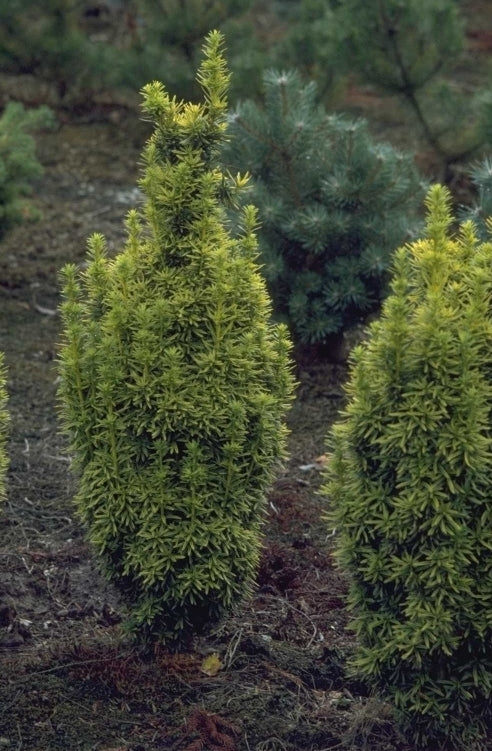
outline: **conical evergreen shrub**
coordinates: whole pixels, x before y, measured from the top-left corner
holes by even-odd
[[[427,195],[428,216],[426,238],[401,248],[396,255],[391,293],[384,305],[381,319],[370,327],[369,339],[354,350],[346,410],[330,436],[333,457],[328,467],[323,490],[333,507],[329,517],[337,532],[339,561],[350,577],[349,603],[360,645],[354,662],[358,672],[392,698],[406,733],[419,749],[486,749],[484,729],[491,716],[492,666],[492,315],[492,244],[477,241],[472,223],[464,223],[456,236],[450,234],[449,192],[435,185]]]
[[[146,198],[142,211],[129,212],[127,246],[113,260],[107,257],[104,239],[96,234],[90,239],[87,269],[64,267],[63,338],[60,355],[60,395],[63,423],[69,434],[81,478],[76,503],[91,542],[129,605],[129,628],[139,636],[174,643],[208,627],[250,591],[258,560],[265,495],[277,460],[284,450],[284,417],[293,388],[286,329],[270,324],[271,306],[256,260],[255,211],[250,205],[243,211],[243,234],[233,239],[228,233],[221,201],[230,200],[243,179],[229,180],[217,167],[216,150],[225,137],[228,75],[222,52],[222,35],[213,31],[207,38],[198,78],[204,94],[204,104],[176,102],[157,81],[144,87],[144,111],[156,127],[145,149],[141,186]]]

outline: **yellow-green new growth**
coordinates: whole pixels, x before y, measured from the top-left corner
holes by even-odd
[[[282,420],[293,390],[286,329],[270,324],[271,306],[256,262],[255,209],[249,206],[242,215],[243,234],[234,239],[229,235],[222,204],[242,183],[220,172],[216,152],[225,136],[227,73],[220,34],[212,31],[205,45],[205,58],[198,75],[205,96],[202,104],[177,103],[157,81],[144,87],[144,109],[155,129],[144,150],[141,186],[146,197],[142,209],[130,211],[127,220],[128,239],[123,251],[112,260],[107,256],[104,238],[95,234],[89,242],[87,270],[64,269],[63,338],[60,355],[60,398],[64,425],[69,434],[81,477],[76,503],[93,545],[129,605],[129,627],[139,635],[176,643],[209,626],[251,590],[258,559],[266,493],[277,461],[284,451],[285,428]]]
[[[371,326],[368,341],[355,351],[347,389],[348,403],[344,414],[332,433],[333,460],[328,466],[324,490],[332,505],[329,523],[337,528],[339,562],[351,578],[349,600],[359,644],[354,667],[393,699],[406,732],[418,748],[486,749],[484,726],[489,719],[492,694],[492,555],[492,479],[492,357],[492,243],[479,243],[469,222],[452,237],[449,192],[439,185],[429,191],[426,237],[399,250],[396,255],[391,293],[384,306],[380,320]]]

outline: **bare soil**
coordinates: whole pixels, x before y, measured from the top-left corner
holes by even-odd
[[[8,494],[0,515],[0,748],[28,751],[84,750],[129,751],[219,749],[262,751],[376,747],[381,750],[403,748],[390,721],[390,709],[367,695],[365,688],[346,676],[346,655],[353,648],[343,604],[347,584],[332,563],[330,533],[320,518],[323,504],[317,493],[325,435],[342,402],[343,365],[305,360],[298,370],[299,384],[296,403],[290,415],[290,459],[270,492],[263,553],[255,595],[206,639],[197,640],[189,652],[176,654],[158,648],[150,660],[124,638],[120,629],[123,613],[116,593],[101,576],[71,505],[74,489],[65,439],[59,432],[56,402],[56,349],[60,331],[58,271],[66,263],[83,261],[88,234],[102,231],[115,251],[123,244],[123,217],[137,199],[135,189],[140,151],[148,133],[134,114],[117,111],[104,122],[61,124],[56,132],[40,135],[38,152],[46,172],[36,185],[33,199],[44,215],[40,221],[12,229],[0,244],[0,343],[7,359],[10,423]]]
[[[346,581],[333,562],[333,538],[321,518],[325,501],[318,495],[325,437],[343,402],[344,365],[308,356],[299,361],[297,399],[290,414],[290,459],[270,491],[262,557],[255,595],[206,638],[196,639],[189,651],[176,654],[159,647],[152,656],[142,654],[121,633],[123,610],[114,589],[102,577],[73,510],[74,483],[65,439],[59,432],[56,403],[56,352],[60,331],[58,270],[67,262],[83,262],[87,237],[94,231],[105,233],[110,248],[118,251],[124,239],[123,217],[135,203],[139,155],[148,132],[132,111],[110,107],[103,121],[61,123],[56,131],[38,137],[38,154],[46,171],[35,187],[33,199],[44,215],[38,223],[13,228],[0,243],[0,348],[6,356],[11,421],[7,497],[0,511],[0,750],[19,751],[323,751],[330,749],[385,751],[419,751],[404,743],[392,718],[392,710],[346,670],[354,645],[345,608]],[[476,32],[476,45],[490,56],[492,35]],[[365,92],[358,90],[357,106],[363,108]],[[485,13],[488,3],[475,3]],[[375,101],[370,91],[369,111]]]

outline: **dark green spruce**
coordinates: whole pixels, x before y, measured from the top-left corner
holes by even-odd
[[[329,518],[337,533],[339,562],[351,578],[349,601],[359,645],[354,668],[393,700],[405,732],[418,749],[486,751],[485,727],[491,718],[492,674],[492,356],[492,244],[477,241],[472,223],[464,223],[455,236],[450,229],[453,222],[448,191],[437,184],[427,194],[428,217],[425,238],[401,248],[396,255],[391,293],[384,305],[381,319],[370,327],[368,340],[355,349],[347,389],[348,404],[329,441],[334,454],[327,470],[324,492],[332,509]]]
[[[146,198],[142,210],[132,210],[127,218],[128,238],[123,251],[113,259],[107,257],[104,238],[96,234],[90,238],[87,268],[80,270],[69,264],[63,271],[63,339],[60,355],[60,401],[64,426],[70,437],[80,477],[76,503],[91,542],[129,606],[129,629],[142,637],[176,644],[211,626],[251,591],[259,556],[266,492],[282,453],[286,431],[283,420],[294,390],[286,328],[270,324],[271,306],[257,263],[256,211],[251,205],[242,210],[242,233],[234,239],[229,234],[222,201],[231,204],[244,179],[226,177],[217,166],[219,146],[225,138],[228,78],[220,32],[209,34],[197,78],[203,91],[203,104],[188,104],[170,97],[158,81],[144,87],[143,111],[155,126],[143,154],[144,168],[140,184]]]

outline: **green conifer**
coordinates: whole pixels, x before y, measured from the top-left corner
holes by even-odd
[[[230,116],[230,140],[223,152],[224,163],[233,170],[246,170],[252,174],[251,200],[260,208],[259,238],[265,274],[277,314],[289,323],[294,339],[303,344],[320,344],[378,308],[386,287],[388,267],[393,249],[414,234],[420,223],[418,215],[425,188],[411,157],[387,145],[374,142],[365,121],[329,114],[317,102],[316,87],[313,82],[304,85],[297,71],[282,72],[271,70],[264,74],[264,108],[251,101],[240,102]]]
[[[383,92],[397,95],[408,107],[425,139],[437,156],[445,170],[450,163],[467,156],[483,142],[480,123],[482,93],[476,97],[471,96],[468,90],[460,91],[458,85],[446,76],[454,70],[465,46],[464,20],[458,3],[453,0],[382,0],[373,3],[363,0],[340,0],[334,13],[339,41],[339,53],[348,68],[357,72],[362,79],[376,85]]]
[[[53,112],[46,107],[42,107],[32,110],[27,110],[18,102],[9,102],[0,118],[0,237],[14,224],[29,218],[35,218],[39,213],[25,198],[32,190],[32,181],[42,174],[43,169],[36,155],[36,143],[31,132],[53,126]]]
[[[343,87],[345,70],[340,52],[339,29],[332,3],[326,0],[302,0],[298,2],[284,3],[279,6],[283,11],[278,25],[285,28],[285,34],[276,44],[272,45],[272,67],[291,68],[300,72],[304,79],[311,80],[317,84],[319,97],[323,102],[332,104]]]
[[[270,323],[270,302],[256,262],[255,209],[250,205],[242,212],[243,232],[235,239],[228,233],[221,199],[231,201],[243,178],[227,179],[217,166],[217,150],[225,136],[228,78],[219,31],[208,35],[198,76],[205,100],[202,104],[182,103],[170,97],[158,81],[145,86],[143,110],[156,127],[144,151],[144,172],[140,183],[146,197],[143,210],[129,212],[126,248],[113,260],[107,258],[104,240],[99,234],[90,238],[88,267],[82,271],[69,264],[64,270],[63,339],[60,360],[60,396],[64,426],[69,433],[80,474],[77,506],[92,543],[130,608],[129,628],[141,636],[175,643],[209,626],[250,591],[258,560],[265,493],[284,445],[285,429],[283,419],[293,388],[286,330]]]
[[[492,290],[492,244],[478,242],[471,223],[464,223],[456,237],[450,234],[451,217],[448,190],[434,185],[427,197],[428,214],[426,238],[401,248],[396,255],[391,293],[383,307],[381,319],[370,327],[369,339],[354,350],[351,375],[347,386],[348,404],[329,441],[334,451],[323,489],[333,508],[329,518],[337,530],[339,563],[351,575],[349,602],[360,644],[355,661],[356,670],[393,698],[402,726],[419,749],[485,749],[484,728],[491,715],[492,677],[492,479],[492,388],[491,371],[492,321],[490,302]]]
[[[472,221],[476,229],[477,236],[483,241],[490,239],[491,234],[488,219],[492,217],[492,159],[487,157],[470,167],[469,174],[472,181],[475,192],[475,198],[470,206],[462,207],[460,214],[460,218],[464,221],[468,220]]]
[[[47,81],[55,84],[60,103],[69,106],[85,104],[96,91],[100,91],[107,83],[114,83],[114,74],[121,56],[111,44],[98,42],[90,38],[83,28],[83,3],[73,0],[45,0],[41,3],[36,0],[9,0],[9,3],[0,3],[0,66],[9,72],[34,75],[38,81]],[[38,87],[42,97],[42,87]]]
[[[153,0],[141,0],[133,6],[140,22],[131,49],[121,59],[121,79],[128,84],[136,83],[140,86],[142,81],[149,80],[149,74],[160,78],[167,89],[175,91],[178,97],[194,101],[200,98],[200,88],[195,79],[195,71],[199,60],[204,37],[210,28],[220,29],[228,40],[228,52],[229,64],[234,73],[230,86],[230,97],[240,87],[250,91],[258,79],[257,72],[257,59],[260,54],[259,46],[248,15],[253,0]]]

